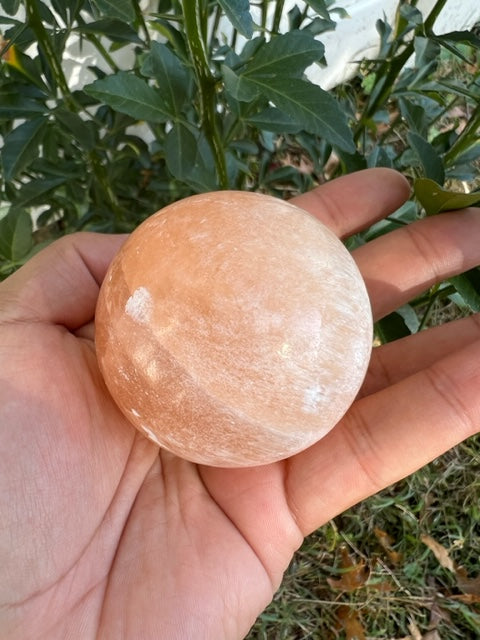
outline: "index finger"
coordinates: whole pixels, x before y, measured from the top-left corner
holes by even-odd
[[[345,237],[366,228],[375,222],[389,215],[401,206],[408,198],[410,194],[410,187],[408,181],[399,173],[393,170],[385,168],[376,168],[359,171],[333,180],[291,200],[293,204],[304,209],[316,217],[332,230],[338,237]]]

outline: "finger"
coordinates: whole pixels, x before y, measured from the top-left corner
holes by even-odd
[[[408,198],[410,194],[410,188],[406,179],[399,173],[390,169],[382,168],[364,170],[338,178],[306,193],[291,199],[292,203],[306,210],[319,219],[341,238],[350,235],[389,215],[403,204]]]
[[[353,254],[367,286],[375,319],[380,318],[396,309],[433,285],[451,276],[472,268],[480,263],[480,210],[473,208],[423,219],[384,235],[356,249]]]
[[[114,255],[126,239],[126,235],[112,235],[89,233],[78,233],[66,236],[55,242],[39,253],[0,285],[0,320],[36,321],[60,324],[72,330],[77,329],[92,320],[100,285],[107,269]]]
[[[480,340],[480,313],[442,325],[384,345],[373,349],[372,355],[368,371],[358,397],[369,395],[398,382],[411,375],[431,366],[438,360],[468,345]]]
[[[76,337],[84,339],[93,342],[95,335],[95,327],[94,320],[91,321],[75,330],[74,333]]]
[[[357,401],[341,422],[319,443],[288,461],[286,485],[290,507],[304,536],[347,508],[415,471],[480,429],[480,402],[478,390],[480,385],[480,342],[476,342],[390,387]]]

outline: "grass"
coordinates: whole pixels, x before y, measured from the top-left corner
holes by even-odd
[[[480,437],[475,437],[455,448],[416,473],[345,512],[308,537],[295,556],[273,601],[251,630],[247,640],[359,640],[371,638],[425,640],[471,640],[480,638]],[[432,539],[440,544],[444,557],[438,560],[425,542]],[[456,573],[442,565],[446,558],[454,562]]]

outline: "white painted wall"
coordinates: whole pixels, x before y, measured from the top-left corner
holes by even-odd
[[[376,20],[382,19],[393,25],[400,0],[340,0],[334,4],[345,9],[350,17],[338,21],[335,31],[323,34],[320,38],[325,46],[325,56],[328,64],[326,68],[315,67],[309,70],[310,79],[318,83],[325,89],[329,89],[347,80],[355,74],[357,66],[354,62],[367,58],[374,58],[378,51],[379,37],[376,28]],[[480,21],[480,0],[449,0],[440,14],[435,24],[435,33],[441,34],[457,30],[468,30]],[[417,7],[426,18],[435,4],[435,0],[419,0]]]
[[[309,78],[327,90],[353,77],[357,67],[356,62],[366,58],[374,58],[378,50],[379,38],[376,28],[376,21],[381,18],[392,24],[401,0],[337,0],[333,6],[345,9],[350,17],[338,19],[336,30],[322,34],[318,37],[325,44],[325,56],[328,64],[324,69],[315,64],[308,71]],[[110,70],[90,43],[84,42],[80,50],[77,37],[72,36],[68,45],[64,62],[66,74],[71,88],[80,88],[85,84],[94,80],[95,76],[88,70],[88,66],[96,64],[105,71]],[[480,21],[480,0],[448,0],[435,25],[435,31],[439,34],[451,31],[469,29]],[[129,69],[133,61],[133,51],[126,46],[114,54],[115,59],[120,68]],[[288,28],[287,12],[294,6],[303,4],[301,0],[286,0],[280,30],[285,32]],[[426,17],[435,4],[435,0],[418,0],[418,7]],[[156,4],[155,0],[141,0],[140,5],[147,15],[150,9],[154,9]],[[232,29],[225,18],[220,24],[226,34]],[[275,3],[271,2],[270,7],[272,14],[275,8]],[[252,6],[252,12],[255,18],[255,7]],[[239,38],[237,42],[241,45],[243,39]]]

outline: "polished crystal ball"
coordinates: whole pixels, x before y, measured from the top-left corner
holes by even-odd
[[[96,346],[98,362],[106,384],[117,405],[134,426],[161,447],[188,460],[207,465],[234,467],[267,464],[292,455],[314,444],[336,425],[353,401],[365,376],[372,345],[372,315],[364,282],[349,252],[328,228],[302,209],[273,197],[249,192],[223,191],[192,196],[164,208],[143,222],[130,236],[112,262],[101,288],[96,313]]]

